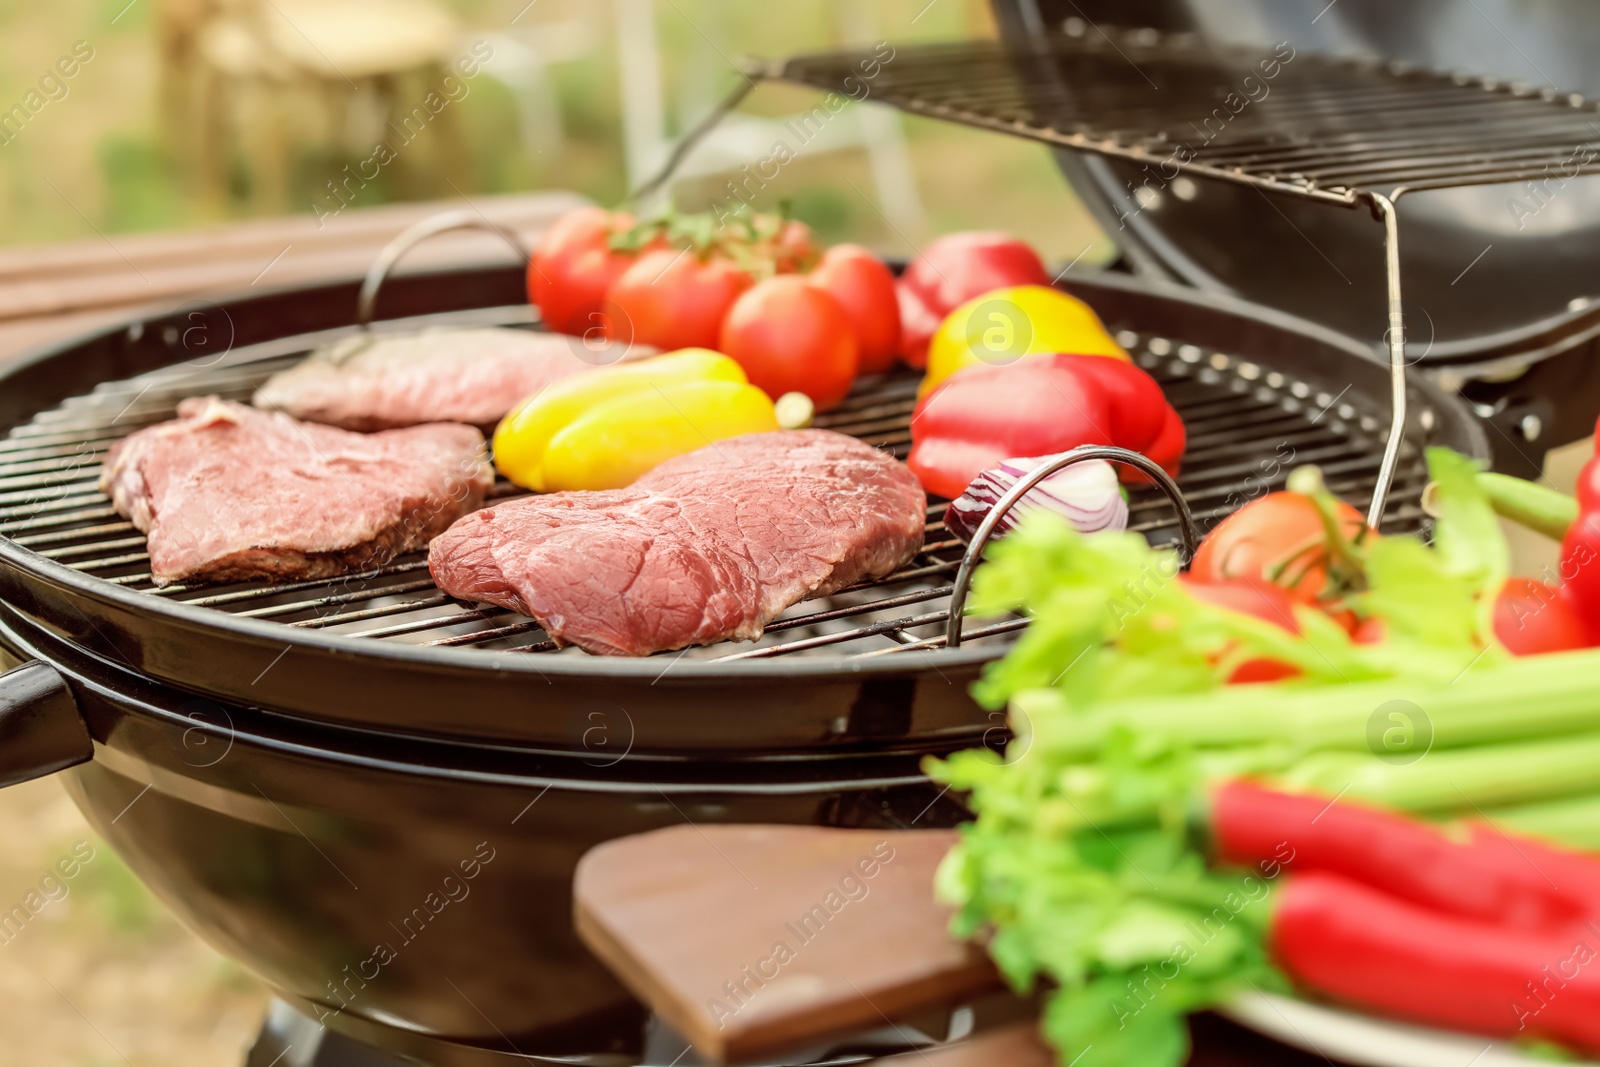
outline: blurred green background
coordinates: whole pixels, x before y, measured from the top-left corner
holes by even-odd
[[[609,204],[626,194],[629,174],[737,82],[733,56],[775,56],[884,39],[897,42],[993,35],[987,6],[979,0],[801,0],[782,4],[673,0],[324,0],[87,0],[46,5],[0,0],[0,110],[19,105],[27,122],[0,146],[0,235],[10,245],[199,226],[234,219],[325,210],[338,205],[329,189],[366,165],[377,177],[344,185],[351,206],[564,187]],[[889,119],[892,145],[873,156],[862,143],[882,139],[883,120],[862,135],[854,104],[843,118],[835,150],[803,155],[760,195],[765,204],[785,199],[829,240],[852,238],[900,253],[938,232],[976,226],[1005,228],[1027,235],[1052,259],[1097,261],[1110,251],[1040,146],[922,119]],[[439,88],[444,68],[416,62],[419,46],[449,58],[486,46],[494,57],[389,165],[371,167],[375,141],[393,135],[390,121]],[[762,86],[741,110],[741,120],[806,111],[819,99],[809,91]],[[678,185],[678,201],[695,208],[720,184],[710,177]],[[897,208],[885,214],[878,185],[885,168],[901,168]],[[93,55],[70,79],[51,75],[78,42]],[[759,159],[764,133],[745,130]],[[27,112],[30,90],[44,106]]]

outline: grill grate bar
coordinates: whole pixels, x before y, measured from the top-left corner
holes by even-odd
[[[922,626],[946,622],[950,616],[947,609],[886,621],[837,632],[818,635],[790,642],[715,657],[715,662],[723,662],[774,657],[792,652],[814,649],[867,637],[884,635]]]
[[[1600,133],[1593,105],[1579,96],[1532,90],[1496,81],[1306,53],[1288,56],[1204,44],[1192,35],[1106,28],[1077,36],[1058,34],[1034,39],[1025,50],[990,41],[902,48],[873,80],[873,98],[911,112],[1145,164],[1181,163],[1191,173],[1345,203],[1364,193],[1389,193],[1397,186],[1428,188],[1515,181],[1563,168],[1562,177],[1600,170]],[[797,56],[767,76],[829,90],[841,89],[865,54]],[[1268,90],[1235,109],[1226,101],[1244,98],[1247,75]],[[1263,61],[1276,72],[1263,79]]]
[[[290,614],[296,614],[321,608],[371,600],[374,594],[370,591],[362,590],[318,598],[314,600],[244,610],[236,613],[244,617],[263,618],[273,618]],[[383,587],[383,595],[392,596],[436,588],[430,578]],[[337,621],[350,621],[339,616],[328,616],[291,624],[298,626],[312,626],[329,625]],[[391,608],[381,608],[376,611],[389,611]]]
[[[534,620],[526,620],[510,625],[432,640],[425,643],[428,647],[458,647],[507,638],[533,632],[543,632],[543,627]],[[553,641],[540,646],[525,646],[514,651],[550,651],[556,648]]]
[[[436,628],[511,614],[503,609],[493,608],[486,608],[463,612],[443,617],[422,619],[378,629],[350,633],[345,636],[375,639],[376,638],[406,635]],[[451,603],[450,598],[441,594],[439,599],[443,603]]]

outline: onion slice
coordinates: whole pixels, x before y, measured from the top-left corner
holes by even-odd
[[[1127,529],[1128,507],[1120,489],[1116,469],[1106,460],[1085,460],[1058,471],[1030,490],[1000,521],[995,530],[996,537],[1010,531],[1030,512],[1043,509],[1065,518],[1082,533]],[[970,543],[979,525],[1003,496],[1026,475],[1060,455],[1003,460],[997,467],[982,472],[948,508],[944,519],[947,529],[963,542]]]

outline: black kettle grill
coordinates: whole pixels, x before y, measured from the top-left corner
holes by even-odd
[[[532,620],[450,600],[432,586],[420,553],[356,576],[318,581],[153,587],[141,536],[111,511],[95,482],[105,447],[136,427],[169,418],[179,398],[202,392],[246,398],[258,383],[320,342],[354,330],[355,282],[225,300],[211,312],[230,323],[236,346],[220,359],[186,352],[178,319],[134,322],[39,354],[0,375],[0,642],[31,664],[0,678],[0,779],[11,782],[58,770],[89,820],[146,883],[196,931],[328,1028],[430,1064],[474,1063],[496,1055],[589,1056],[592,1063],[631,1062],[647,1032],[640,1008],[580,946],[569,927],[569,879],[579,855],[601,840],[673,823],[756,822],[895,827],[953,824],[963,811],[919,772],[921,757],[1000,740],[1004,725],[972,703],[966,688],[1022,620],[969,624],[961,648],[945,648],[949,597],[962,554],[932,508],[925,552],[888,580],[790,609],[762,641],[624,661],[556,649]],[[1387,372],[1358,345],[1277,312],[1111,277],[1072,284],[1165,387],[1192,434],[1180,491],[1203,524],[1282,479],[1290,463],[1318,462],[1334,490],[1360,500],[1373,493],[1387,429]],[[488,268],[396,279],[381,295],[380,327],[529,322],[517,268]],[[1419,525],[1425,442],[1487,456],[1483,430],[1463,406],[1424,382],[1413,383],[1410,424],[1384,521],[1395,530]],[[916,378],[908,374],[864,383],[827,424],[903,455]],[[1131,524],[1162,541],[1177,535],[1171,504],[1153,490],[1132,501]]]
[[[358,329],[354,281],[223,300],[208,311],[236,340],[224,355],[186,351],[188,316],[131,322],[45,351],[0,372],[0,643],[31,664],[0,678],[0,782],[59,772],[93,825],[156,893],[209,942],[262,977],[305,1018],[372,1047],[435,1065],[551,1060],[603,1064],[636,1062],[651,1030],[640,1008],[580,946],[569,927],[569,881],[578,856],[600,840],[674,823],[755,822],[897,827],[953,824],[963,811],[919,772],[921,757],[1000,740],[1004,726],[967,697],[967,687],[1025,620],[951,622],[949,605],[964,559],[931,507],[925,551],[889,579],[790,609],[761,641],[625,661],[557,649],[533,620],[450,599],[433,587],[420,554],[346,578],[278,584],[152,585],[142,537],[112,511],[95,482],[106,447],[135,428],[169,418],[181,397],[208,392],[238,398],[315,346]],[[1421,527],[1422,446],[1437,443],[1486,459],[1504,453],[1469,406],[1406,367],[1416,360],[1396,329],[1386,365],[1368,345],[1286,312],[1160,281],[1110,275],[1062,283],[1091,305],[1182,413],[1191,435],[1178,490],[1202,527],[1280,483],[1294,464],[1318,463],[1335,493],[1374,503],[1388,531]],[[1021,48],[982,43],[901,49],[873,82],[877,100],[1138,165],[1172,149],[1112,70],[1130,57],[1168,84],[1172,105],[1210,99],[1245,53],[1111,28],[1107,44],[1065,34],[1029,37]],[[1306,55],[1287,69],[1314,76],[1289,127],[1264,107],[1229,127],[1268,160],[1301,151],[1294,138],[1341,129],[1351,146],[1393,109],[1353,110],[1362,93],[1401,105],[1418,92],[1544,116],[1561,132],[1587,111],[1568,100]],[[517,268],[485,267],[395,279],[378,299],[377,329],[486,323],[534,329]],[[1264,199],[1258,221],[1293,199],[1398,237],[1361,209],[1393,198],[1306,171],[1188,160],[1185,171]],[[866,381],[821,423],[903,456],[916,380],[907,374]],[[830,89],[854,59],[809,56],[756,72]],[[1132,500],[1131,526],[1164,543],[1178,536],[1171,503],[1153,491]],[[1356,267],[1364,279],[1386,276],[1383,256]],[[1495,156],[1488,177],[1532,165]],[[1360,91],[1333,97],[1323,84],[1354,82]]]

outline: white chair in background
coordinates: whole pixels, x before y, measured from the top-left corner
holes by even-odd
[[[725,117],[683,162],[672,181],[720,176],[769,157],[777,140],[785,141],[796,156],[862,150],[868,156],[878,208],[891,227],[912,240],[922,236],[925,217],[899,113],[882,106],[852,106],[841,112],[815,136],[801,144],[785,125],[785,118],[766,118],[735,112]],[[623,138],[629,189],[637,188],[657,171],[675,144],[667,131],[667,102],[658,48],[655,0],[613,0],[621,82]],[[719,28],[702,20],[693,28],[702,53],[679,97],[679,130],[691,128],[729,88],[728,54],[720,42]],[[844,45],[870,46],[877,38],[861,0],[834,0],[835,26]]]

